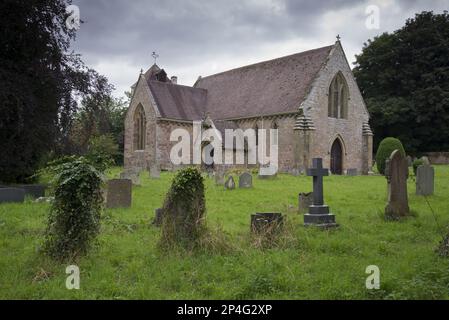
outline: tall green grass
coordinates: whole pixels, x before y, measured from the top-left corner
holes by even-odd
[[[150,180],[147,174],[142,176],[142,187],[133,188],[133,205],[131,209],[104,210],[99,240],[90,255],[77,262],[81,271],[81,290],[67,290],[65,286],[65,265],[54,263],[43,256],[40,251],[49,205],[34,203],[30,200],[23,204],[0,204],[0,299],[284,299],[446,299],[449,295],[449,261],[437,256],[434,251],[442,237],[442,231],[449,223],[449,166],[436,166],[436,194],[428,199],[434,211],[430,210],[424,198],[416,196],[413,179],[409,180],[410,206],[415,216],[399,222],[388,222],[383,219],[383,212],[386,202],[386,179],[380,176],[364,176],[356,177],[332,176],[325,179],[325,201],[336,215],[340,228],[332,231],[323,231],[302,227],[302,216],[297,213],[298,192],[309,192],[312,188],[311,178],[281,175],[275,180],[259,180],[254,176],[254,188],[230,191],[214,185],[214,179],[206,178],[207,224],[212,234],[215,230],[230,243],[227,250],[209,250],[162,252],[157,247],[161,230],[151,225],[155,209],[161,206],[174,174],[163,173],[160,180]],[[278,248],[258,249],[252,244],[250,234],[250,214],[255,212],[281,212],[286,215],[291,234]],[[365,268],[369,265],[378,265],[381,272],[381,290],[371,292],[365,288]],[[118,175],[119,167],[109,174]]]

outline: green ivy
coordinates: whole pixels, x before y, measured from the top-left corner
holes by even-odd
[[[86,254],[92,242],[96,237],[100,229],[100,217],[102,208],[103,200],[101,189],[103,183],[102,174],[86,159],[82,157],[78,158],[71,157],[52,167],[51,169],[55,174],[54,182],[55,184],[55,200],[50,211],[44,247],[47,254],[57,260],[66,260],[75,259],[81,255]]]
[[[206,210],[205,202],[204,181],[200,171],[197,168],[189,167],[177,172],[164,202],[163,211],[162,240],[162,245],[182,244],[190,247],[194,246],[201,236],[204,229],[204,218]]]

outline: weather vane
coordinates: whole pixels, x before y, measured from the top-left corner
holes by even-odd
[[[154,60],[154,64],[156,64],[156,62],[159,57],[159,56],[154,50],[152,53],[152,56]]]

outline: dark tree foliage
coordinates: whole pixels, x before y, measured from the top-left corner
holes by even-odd
[[[366,102],[371,115],[371,122],[374,130],[376,147],[383,138],[390,136],[399,138],[403,143],[406,150],[412,154],[429,151],[447,151],[449,147],[449,18],[447,10],[442,14],[435,14],[431,12],[423,12],[417,15],[412,19],[408,19],[404,27],[390,34],[385,33],[365,43],[362,53],[356,57],[356,66],[353,71]]]
[[[65,23],[67,18],[66,7],[71,4],[71,0],[1,0],[0,5],[0,147],[1,152],[0,163],[0,181],[7,182],[24,181],[34,173],[45,155],[52,151],[57,154],[63,154],[66,148],[70,130],[77,105],[77,96],[93,95],[96,91],[97,73],[85,67],[79,56],[70,51],[70,45],[75,36],[75,30],[69,30]]]

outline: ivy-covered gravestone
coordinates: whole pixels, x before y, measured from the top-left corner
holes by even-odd
[[[55,198],[51,208],[46,235],[45,250],[48,255],[57,260],[72,260],[87,252],[92,242],[98,234],[100,229],[100,218],[103,202],[103,198],[101,188],[103,183],[102,174],[94,168],[90,162],[84,158],[78,158],[66,162],[59,165],[52,169],[56,173],[55,188]]]
[[[186,247],[194,247],[204,231],[204,223],[206,208],[205,201],[204,182],[201,173],[197,168],[190,167],[178,171],[166,196],[162,210],[163,221],[162,226],[162,234],[161,245],[168,245],[179,244]]]

